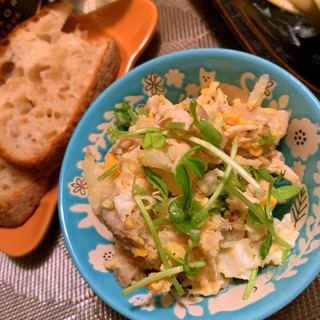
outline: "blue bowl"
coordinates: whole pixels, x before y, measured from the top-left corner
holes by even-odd
[[[263,319],[282,308],[300,294],[312,281],[320,271],[320,159],[319,141],[320,105],[316,97],[298,80],[286,71],[274,64],[258,57],[241,52],[224,49],[193,49],[170,54],[157,58],[137,67],[115,82],[100,95],[82,118],[71,139],[64,157],[59,184],[59,217],[67,248],[77,268],[87,283],[102,300],[118,312],[131,319],[191,319],[212,317],[216,320],[236,318],[243,319]],[[300,234],[295,247],[285,264],[275,267],[270,266],[264,269],[257,279],[255,291],[248,300],[242,300],[245,283],[237,283],[215,296],[190,298],[171,295],[153,296],[145,289],[125,297],[121,296],[121,290],[112,273],[106,271],[102,262],[112,254],[114,249],[112,236],[93,214],[87,199],[87,191],[80,164],[84,158],[86,147],[90,146],[97,160],[102,159],[110,144],[105,139],[104,130],[110,126],[112,121],[112,110],[126,101],[135,106],[146,101],[149,95],[162,94],[175,103],[186,97],[199,95],[199,88],[212,79],[221,82],[222,89],[231,97],[247,97],[257,78],[263,74],[268,74],[270,78],[270,86],[262,105],[266,107],[292,110],[287,135],[281,143],[280,149],[286,157],[286,162],[300,177],[306,186],[299,195],[293,206],[292,215]]]

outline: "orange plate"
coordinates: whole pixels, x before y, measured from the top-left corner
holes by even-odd
[[[56,212],[57,194],[58,186],[56,178],[55,181],[41,200],[39,205],[35,211],[27,221],[21,226],[13,228],[0,228],[0,250],[13,257],[18,257],[26,255],[32,251],[41,243],[49,228]]]
[[[76,15],[69,18],[65,26],[65,31],[72,31],[75,27],[79,26],[81,30],[88,30],[88,41],[96,41],[104,37],[113,37],[118,43],[122,60],[118,76],[118,78],[130,70],[150,41],[154,33],[157,24],[158,16],[157,9],[151,0],[117,0],[98,9],[90,13],[86,14]],[[58,191],[58,184],[56,180],[50,189],[42,199],[39,205],[31,217],[22,225],[16,228],[0,228],[0,250],[13,257],[20,257],[30,253],[39,245],[45,236],[50,226],[56,212],[56,208]]]
[[[66,31],[74,30],[78,25],[88,32],[89,41],[95,41],[105,37],[110,37],[115,38],[119,46],[122,62],[118,76],[119,77],[129,71],[133,66],[137,59],[148,44],[155,30],[158,18],[157,8],[151,0],[117,0],[106,5],[89,14],[77,15],[69,18],[65,27]]]

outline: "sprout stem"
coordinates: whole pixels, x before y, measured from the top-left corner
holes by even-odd
[[[155,281],[165,278],[169,277],[173,277],[175,275],[184,271],[183,266],[177,266],[166,270],[153,273],[137,282],[134,284],[122,290],[122,295],[125,296]],[[189,263],[190,267],[195,268],[200,268],[205,266],[206,265],[205,261],[198,261],[196,262],[191,262]]]
[[[228,165],[235,171],[245,179],[248,183],[252,185],[257,192],[262,196],[265,194],[265,191],[262,189],[257,181],[242,167],[228,155],[223,151],[211,144],[206,141],[196,137],[192,136],[186,136],[182,138],[184,139],[193,142],[205,148],[210,151],[218,157]]]
[[[171,267],[168,261],[157,232],[154,225],[152,220],[145,207],[140,197],[135,195],[134,194],[134,198],[141,211],[142,214],[146,222],[150,232],[155,242],[155,244],[162,262],[164,266],[167,270],[171,268]],[[173,277],[172,275],[171,280],[179,295],[183,295],[184,294],[184,290],[183,289],[177,280],[174,276]]]

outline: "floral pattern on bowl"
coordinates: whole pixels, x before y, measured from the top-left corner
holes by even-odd
[[[81,162],[88,146],[98,161],[102,159],[109,145],[104,132],[113,124],[113,108],[121,105],[125,100],[133,107],[144,103],[149,95],[163,94],[173,101],[179,101],[189,96],[198,96],[201,88],[205,87],[214,79],[221,82],[221,86],[230,98],[246,98],[259,75],[250,70],[238,72],[233,82],[225,82],[220,68],[209,68],[207,63],[201,64],[201,59],[197,66],[193,68],[194,72],[191,76],[183,68],[162,66],[161,71],[141,68],[140,80],[132,89],[128,88],[123,93],[116,95],[121,98],[110,104],[107,98],[107,94],[98,101],[100,107],[87,133],[79,133],[76,139],[78,143],[81,136],[81,144],[77,153],[66,165],[76,167],[61,179],[64,196],[68,198],[65,207],[60,209],[60,215],[68,248],[78,268],[82,274],[89,272],[90,276],[84,277],[103,300],[121,313],[133,319],[148,319],[152,316],[157,319],[165,316],[169,318],[190,319],[212,315],[217,319],[223,319],[227,316],[240,316],[246,314],[246,319],[259,319],[271,314],[286,304],[302,291],[312,280],[320,270],[314,268],[307,279],[302,275],[314,263],[320,264],[316,258],[320,252],[320,158],[319,153],[320,137],[319,133],[320,110],[312,117],[309,110],[304,114],[303,110],[297,109],[292,110],[292,116],[289,125],[287,135],[280,145],[281,150],[285,155],[287,164],[298,174],[305,186],[292,203],[291,212],[296,227],[301,233],[286,263],[277,267],[270,266],[264,269],[257,278],[254,291],[248,300],[241,299],[247,283],[238,281],[217,295],[206,298],[200,296],[192,297],[181,297],[172,292],[155,297],[146,290],[141,290],[127,297],[122,297],[120,288],[112,276],[103,266],[104,261],[112,256],[114,248],[112,235],[94,214],[87,200],[87,192],[86,183],[82,175]],[[271,75],[263,105],[267,107],[291,110],[291,95],[285,91],[278,92],[278,84]],[[281,292],[295,281],[304,281],[297,289],[287,293],[287,297],[281,299]],[[92,244],[87,248],[80,248],[74,239],[79,239],[82,234]],[[98,280],[105,284],[107,293],[109,285],[117,293],[112,297],[95,284]],[[262,310],[261,306],[272,303],[274,310]],[[281,216],[290,209],[286,206],[276,212]],[[280,300],[275,307],[275,299]],[[81,261],[77,259],[81,254]]]

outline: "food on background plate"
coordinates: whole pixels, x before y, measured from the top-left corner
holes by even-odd
[[[41,198],[43,182],[38,182],[40,191],[33,188],[35,181],[28,178],[32,175],[39,177],[41,181],[55,171],[61,164],[65,149],[76,125],[86,110],[98,95],[116,78],[120,65],[120,55],[117,43],[109,37],[98,42],[90,42],[86,40],[86,33],[77,29],[72,32],[67,33],[63,31],[64,24],[73,11],[73,7],[69,2],[58,0],[45,7],[36,15],[18,26],[5,38],[0,41],[0,157],[2,162],[6,163],[0,173],[1,181],[12,174],[12,166],[18,170],[22,170],[21,177],[25,183],[30,182],[29,189],[38,194],[32,199]],[[7,217],[7,222],[0,218],[0,226],[16,226],[18,222],[22,223],[21,216],[10,209],[1,217]],[[22,180],[14,186],[10,186],[11,198],[16,194],[16,202],[21,201],[19,196]],[[25,207],[32,210],[33,205]],[[0,193],[7,193],[3,188]]]
[[[290,115],[289,111],[261,107],[269,77],[263,74],[259,79],[247,101],[235,100],[231,103],[220,87],[220,83],[212,82],[208,88],[202,89],[199,97],[174,104],[161,95],[149,97],[148,101],[134,110],[126,102],[114,111],[115,126],[107,131],[108,138],[112,145],[106,155],[104,163],[95,161],[89,146],[82,165],[83,173],[88,189],[88,199],[95,213],[112,233],[115,240],[115,253],[111,259],[105,261],[105,267],[113,272],[125,295],[146,286],[154,295],[168,292],[174,287],[179,294],[197,294],[205,296],[213,295],[225,288],[235,279],[249,280],[244,296],[245,300],[249,297],[259,270],[267,265],[280,265],[285,261],[298,236],[289,212],[282,217],[273,217],[273,210],[278,203],[283,203],[293,198],[301,189],[298,176],[285,164],[283,156],[276,148],[286,132]]]
[[[297,15],[302,16],[319,25],[320,23],[319,19],[320,17],[320,1],[318,0],[269,0],[267,1],[278,7],[293,14]]]

